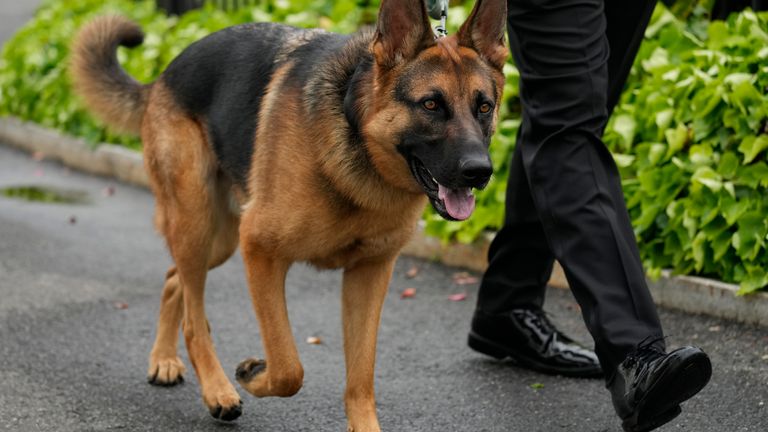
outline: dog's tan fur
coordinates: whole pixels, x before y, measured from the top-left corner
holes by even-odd
[[[94,112],[110,124],[127,131],[140,131],[144,147],[145,164],[156,200],[156,227],[166,240],[175,265],[168,270],[163,291],[157,334],[150,356],[148,373],[155,383],[171,385],[181,381],[185,368],[177,354],[178,329],[181,324],[190,359],[199,380],[203,402],[219,418],[230,419],[239,415],[240,398],[217,359],[204,309],[203,296],[207,271],[225,262],[240,245],[251,295],[260,326],[267,361],[249,359],[241,363],[238,382],[253,396],[291,396],[301,389],[304,373],[291,332],[284,296],[285,275],[293,262],[306,261],[320,268],[343,268],[343,327],[347,380],[345,399],[350,431],[378,431],[373,385],[376,339],[381,309],[397,254],[409,239],[427,200],[402,157],[395,149],[397,134],[412,126],[408,113],[392,99],[394,78],[405,65],[403,54],[434,57],[448,66],[417,85],[432,86],[437,79],[442,87],[455,90],[450,96],[461,102],[466,87],[488,87],[486,77],[469,74],[463,78],[459,69],[466,62],[502,63],[507,52],[495,45],[481,52],[460,45],[461,38],[473,38],[468,29],[478,17],[477,8],[463,31],[422,51],[418,47],[424,35],[410,35],[403,44],[374,33],[359,39],[377,56],[373,82],[358,103],[363,105],[363,136],[370,165],[363,164],[347,151],[348,127],[340,106],[329,105],[326,98],[307,99],[302,86],[289,85],[286,76],[293,64],[286,60],[274,73],[261,104],[247,188],[240,187],[222,172],[208,138],[206,120],[185,114],[161,80],[148,86],[110,82],[95,65],[108,49],[114,56],[115,40],[141,33],[135,25],[119,17],[97,19],[82,30],[75,43],[72,70],[75,87]],[[331,63],[317,75],[337,74],[345,65]],[[504,87],[499,65],[494,76],[496,86]],[[292,145],[303,142],[317,143],[311,147]],[[382,10],[380,20],[395,12]]]

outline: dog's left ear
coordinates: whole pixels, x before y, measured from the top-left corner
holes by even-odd
[[[467,20],[460,28],[457,35],[460,45],[476,50],[484,58],[497,69],[502,70],[508,55],[508,51],[504,42],[504,37],[507,12],[506,0],[477,0],[473,10]]]

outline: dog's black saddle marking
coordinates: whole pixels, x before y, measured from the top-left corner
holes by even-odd
[[[209,136],[221,168],[238,184],[245,186],[250,168],[260,103],[276,67],[275,59],[288,32],[299,31],[290,27],[268,23],[258,23],[231,27],[212,34],[192,44],[169,65],[162,78],[165,84],[169,88],[178,104],[190,114],[207,120]]]

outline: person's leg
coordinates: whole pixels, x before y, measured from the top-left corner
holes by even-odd
[[[542,309],[546,286],[552,270],[554,258],[550,250],[530,194],[528,183],[522,164],[520,149],[518,145],[511,160],[506,192],[504,225],[494,238],[489,249],[489,265],[483,276],[478,296],[477,309],[489,314],[501,314],[516,308]]]
[[[634,0],[630,1],[605,1],[606,33],[610,52],[607,65],[608,71],[608,85],[607,110],[610,115],[619,100],[649,22],[653,13],[657,0]]]
[[[586,323],[596,342],[596,351],[609,374],[642,339],[663,334],[648,290],[624,200],[618,173],[610,153],[600,140],[607,119],[608,69],[608,42],[605,35],[606,23],[602,0],[538,0],[530,2],[512,2],[526,5],[510,11],[510,46],[521,75],[521,96],[525,110],[518,144],[537,212],[552,251],[563,266],[570,285],[581,306]]]
[[[539,308],[543,306],[546,286],[554,261],[531,197],[518,145],[511,160],[506,195],[504,224],[493,240],[489,252],[489,266],[484,275],[478,299],[478,308],[489,313],[501,313],[517,307]],[[608,84],[607,111],[611,112],[618,101],[657,0],[639,0],[631,2],[608,2],[605,7],[607,27],[606,34],[610,50],[608,61]]]
[[[542,310],[546,285],[551,273],[554,260],[533,203],[518,146],[511,161],[506,197],[505,225],[494,238],[489,251],[489,267],[483,277],[478,295],[477,307],[472,320],[468,343],[473,350],[498,358],[508,358],[518,366],[548,373],[580,377],[599,377],[604,374],[594,353],[580,346],[557,330],[550,322]]]
[[[650,431],[680,414],[679,404],[701,390],[709,379],[711,368],[708,358],[700,349],[689,347],[666,354],[660,322],[648,289],[623,196],[619,175],[612,156],[600,139],[608,117],[608,41],[606,37],[606,20],[602,0],[520,0],[521,7],[510,10],[511,48],[521,75],[521,94],[524,112],[518,143],[533,202],[553,254],[563,266],[570,285],[581,307],[586,324],[596,343],[596,351],[606,372],[617,413],[622,418],[625,431]]]
[[[530,193],[528,181],[522,163],[521,146],[518,144],[511,161],[506,193],[504,225],[494,238],[489,251],[489,266],[483,277],[478,295],[477,312],[472,329],[479,334],[482,330],[482,322],[478,315],[504,315],[515,309],[542,310],[547,282],[550,276],[554,259]],[[606,108],[608,112],[612,111],[620,96],[654,7],[657,0],[640,0],[627,3],[608,2],[605,12],[607,24],[606,34],[611,54],[607,61],[608,77]],[[529,6],[513,1],[509,1],[509,23],[510,37],[514,34],[513,26],[517,16]],[[575,374],[597,375],[594,368],[588,370],[584,368],[583,357],[567,355],[578,360],[570,366]],[[540,364],[539,371],[562,373],[565,365],[561,359],[557,368],[552,369]],[[504,327],[499,324],[500,319],[493,320],[486,318],[487,327]],[[510,342],[506,344],[516,347],[522,344]],[[520,333],[517,329],[509,329],[505,331]],[[559,334],[561,340],[566,338]],[[558,331],[550,325],[554,332]]]

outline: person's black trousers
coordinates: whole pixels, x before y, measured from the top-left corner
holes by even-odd
[[[561,263],[595,343],[596,351],[609,380],[620,361],[642,341],[663,335],[655,306],[649,292],[623,195],[619,175],[611,155],[601,140],[609,113],[617,102],[656,2],[652,0],[508,0],[508,26],[511,51],[519,71],[523,118],[510,168],[506,200],[505,224],[492,243],[489,254],[489,267],[483,278],[478,297],[478,309],[491,314],[500,314],[519,307],[542,308],[546,286],[555,258]],[[663,349],[663,339],[654,343]]]
[[[731,13],[740,11],[748,7],[752,8],[755,11],[763,11],[768,10],[768,0],[716,0],[713,6],[711,17],[714,20],[726,20]]]

